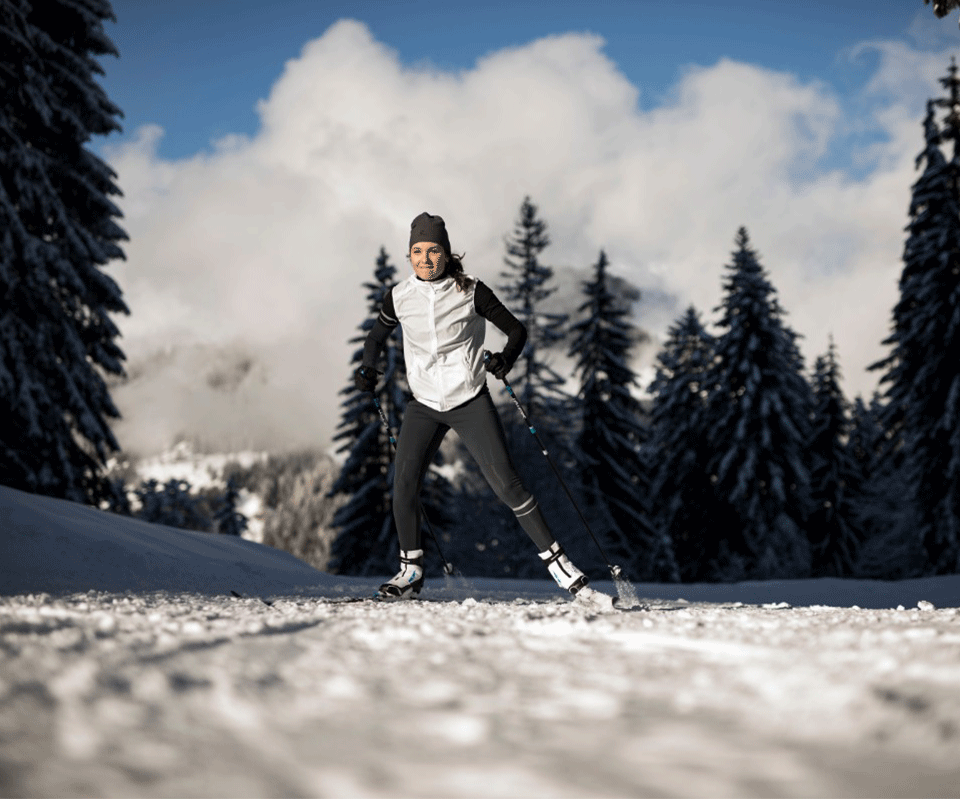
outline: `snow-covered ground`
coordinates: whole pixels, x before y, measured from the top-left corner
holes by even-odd
[[[0,487],[0,793],[4,796],[401,796],[474,797],[691,796],[958,796],[960,784],[960,576],[893,583],[817,580],[709,586],[636,585],[647,606],[602,614],[570,602],[548,581],[434,580],[418,603],[345,602],[371,593],[380,580],[324,575],[290,556],[250,541],[160,527]]]

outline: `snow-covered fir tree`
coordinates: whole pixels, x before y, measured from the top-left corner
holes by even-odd
[[[344,409],[334,441],[345,440],[337,452],[350,452],[328,496],[344,495],[350,499],[336,511],[332,525],[338,533],[332,547],[330,569],[339,574],[372,575],[392,574],[397,568],[399,547],[392,509],[395,440],[409,396],[403,352],[401,327],[387,340],[384,352],[385,366],[376,397],[391,429],[394,442],[385,427],[370,393],[356,391],[352,378],[353,369],[362,364],[364,342],[378,315],[384,299],[395,283],[396,268],[391,264],[385,249],[381,248],[374,271],[375,281],[366,283],[369,315],[360,326],[362,333],[349,341],[361,345],[353,354],[350,384],[339,393],[348,397],[341,405]],[[424,485],[425,510],[437,536],[449,521],[447,485],[443,477],[430,471]],[[425,534],[426,570],[435,573],[438,560],[431,542]]]
[[[537,208],[527,196],[522,203],[512,236],[505,239],[507,255],[504,260],[507,269],[500,274],[507,281],[498,287],[499,298],[527,329],[527,339],[523,351],[510,374],[511,385],[524,408],[531,417],[535,417],[545,429],[561,429],[568,410],[568,396],[561,390],[564,380],[549,366],[548,351],[564,340],[568,315],[548,313],[543,310],[541,303],[557,290],[549,286],[554,270],[540,261],[540,254],[550,244],[546,222],[539,218]]]
[[[240,537],[248,526],[248,519],[238,508],[240,496],[239,489],[236,479],[232,476],[228,479],[225,493],[219,506],[215,512],[214,519],[217,531],[222,534]]]
[[[562,388],[564,381],[550,365],[550,352],[564,341],[569,315],[549,313],[543,309],[543,302],[557,290],[551,285],[554,270],[540,261],[540,254],[550,244],[546,222],[539,217],[537,208],[527,196],[523,202],[511,236],[505,239],[507,254],[503,261],[507,269],[500,274],[507,281],[498,288],[500,299],[527,329],[527,339],[522,353],[508,376],[512,389],[564,476],[576,474],[575,465],[578,459],[573,447],[575,414],[573,400]],[[516,454],[518,471],[536,494],[543,496],[542,505],[556,507],[547,497],[556,489],[555,479],[547,463],[539,456],[540,448],[511,402],[503,401],[502,406],[505,431],[510,448]]]
[[[879,394],[875,393],[869,405],[858,396],[853,405],[847,446],[851,461],[858,471],[860,490],[855,499],[858,506],[857,527],[861,540],[854,572],[857,577],[891,580],[916,577],[922,573],[927,562],[926,553],[915,531],[914,510],[904,478],[903,464],[891,454],[886,434],[881,422],[885,415]]]
[[[468,576],[535,578],[544,578],[544,569],[534,546],[511,512],[494,494],[469,455],[465,455],[456,501],[457,524],[444,539],[444,550],[458,571]],[[543,507],[542,498],[538,498],[549,522],[548,509]]]
[[[862,535],[859,529],[864,472],[849,446],[850,419],[848,413],[849,406],[840,386],[840,371],[832,336],[827,353],[816,359],[813,377],[814,406],[810,444],[808,450],[811,467],[811,512],[807,527],[808,538],[811,544],[812,575],[846,577],[854,575]]]
[[[134,491],[140,507],[134,516],[147,522],[203,532],[210,532],[213,526],[213,521],[208,513],[203,499],[193,494],[191,485],[188,481],[180,479],[171,479],[161,485],[153,478],[141,483]]]
[[[353,384],[352,372],[362,364],[363,343],[374,324],[385,297],[395,283],[396,270],[382,247],[375,266],[375,282],[363,284],[368,290],[368,315],[360,327],[362,333],[349,341],[362,346],[353,353],[349,385],[339,392],[347,398],[341,405],[344,410],[333,441],[345,441],[336,451],[349,453],[338,478],[329,492],[329,496],[343,495],[349,498],[335,513],[332,526],[337,532],[332,548],[329,568],[333,573],[367,575],[389,574],[395,567],[397,560],[397,535],[392,512],[393,459],[389,433],[385,429],[371,394],[357,391]],[[402,360],[402,331],[387,340],[385,349],[386,369],[392,379],[384,382],[387,394],[379,401],[392,429],[396,431],[403,400],[397,377],[398,367]]]
[[[858,465],[860,474],[869,481],[882,465],[881,456],[884,449],[884,432],[881,426],[882,404],[879,394],[875,393],[869,405],[864,402],[862,397],[858,395],[854,400],[850,415],[849,433],[847,445],[851,457]]]
[[[120,335],[110,313],[129,313],[117,284],[101,270],[106,263],[125,256],[116,242],[128,238],[114,220],[123,215],[109,197],[120,194],[113,170],[85,147],[92,135],[105,135],[120,128],[116,118],[122,115],[95,80],[103,71],[95,57],[119,54],[103,30],[103,19],[116,19],[107,0],[46,0],[42,2],[7,0],[0,5],[0,237],[0,437],[0,485],[96,505],[112,495],[104,473],[108,453],[120,449],[108,422],[120,415],[109,395],[104,374],[123,375],[123,354],[114,340]]]
[[[759,579],[808,576],[810,569],[810,550],[804,529],[809,509],[810,475],[804,452],[808,442],[812,400],[795,334],[782,321],[784,313],[754,250],[750,248],[747,230],[741,226],[736,237],[737,248],[725,282],[719,327],[724,330],[715,341],[715,360],[707,381],[709,390],[707,424],[711,449],[710,474],[718,493],[738,516],[721,543],[720,575],[730,579],[748,576]]]
[[[577,310],[584,318],[573,326],[570,354],[575,360],[575,371],[580,383],[580,432],[576,443],[581,459],[581,485],[589,507],[605,522],[603,529],[593,532],[599,537],[608,556],[635,578],[649,580],[679,580],[670,540],[659,535],[650,520],[648,466],[643,459],[643,447],[649,435],[641,419],[642,408],[629,389],[639,384],[629,363],[630,349],[633,339],[627,313],[610,291],[607,272],[608,259],[601,249],[592,280],[583,282],[582,287],[587,299]]]
[[[100,508],[124,516],[133,516],[133,511],[129,493],[126,483],[122,477],[112,477],[107,481],[108,495],[100,504]]]
[[[924,0],[925,4],[932,4],[934,12],[939,19],[946,16],[953,10],[960,8],[960,0]]]
[[[725,521],[733,517],[728,506],[718,502],[708,470],[710,455],[707,421],[707,374],[713,359],[713,338],[704,328],[696,309],[691,305],[682,317],[674,323],[657,358],[655,379],[649,388],[653,396],[651,434],[648,448],[651,466],[652,516],[655,526],[671,539],[681,580],[687,582],[713,580],[713,565],[719,558],[719,543],[729,526]]]
[[[311,449],[304,451],[270,455],[266,460],[256,462],[245,468],[235,467],[231,470],[246,489],[262,500],[262,544],[285,551],[323,571],[328,568],[335,531],[331,525],[336,511],[346,499],[340,496],[330,497],[329,492],[340,473],[339,467],[329,455]]]
[[[507,378],[517,398],[546,445],[552,459],[569,483],[577,474],[572,453],[572,399],[561,389],[563,381],[549,364],[549,351],[562,342],[567,316],[543,311],[542,302],[556,291],[549,284],[554,270],[540,261],[540,254],[549,244],[546,222],[539,218],[537,208],[527,196],[522,203],[512,236],[505,237],[507,270],[500,273],[507,282],[497,287],[497,296],[528,330],[525,346]],[[461,446],[458,454],[464,467],[463,496],[464,507],[479,512],[467,527],[478,537],[473,544],[479,551],[477,568],[488,574],[530,577],[543,575],[543,566],[511,511],[498,501],[469,455]],[[559,532],[580,524],[538,445],[501,383],[493,379],[490,387],[498,406],[510,455],[526,488],[536,496],[549,526]]]
[[[913,186],[903,259],[904,264],[899,283],[900,297],[894,309],[892,333],[883,343],[892,347],[890,355],[870,367],[884,370],[880,384],[889,384],[884,394],[887,401],[884,425],[891,434],[895,449],[901,449],[908,485],[917,513],[917,532],[927,552],[931,574],[948,574],[960,571],[960,359],[956,355],[960,350],[960,78],[954,61],[942,83],[947,90],[947,98],[929,102],[924,123],[925,147],[916,160],[917,167],[924,163],[923,173]],[[935,107],[947,108],[942,129],[937,126]],[[950,161],[944,157],[939,145],[953,142]]]

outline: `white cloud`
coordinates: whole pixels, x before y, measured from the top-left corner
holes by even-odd
[[[404,276],[408,222],[424,209],[445,216],[455,250],[466,251],[468,269],[493,286],[500,282],[504,235],[511,230],[522,199],[528,193],[550,226],[553,245],[543,253],[546,263],[586,269],[605,248],[613,269],[664,301],[642,304],[639,322],[657,338],[691,301],[712,321],[737,227],[745,224],[797,332],[808,363],[825,350],[830,331],[837,341],[848,393],[871,393],[878,377],[863,370],[880,355],[896,295],[914,158],[922,145],[920,121],[926,97],[938,94],[950,53],[918,52],[896,41],[864,44],[880,58],[854,120],[827,86],[732,60],[686,69],[667,105],[640,111],[639,92],[604,54],[602,38],[571,33],[492,53],[458,74],[404,65],[359,22],[343,20],[286,64],[269,97],[259,104],[262,128],[254,137],[226,136],[210,154],[171,163],[157,157],[158,127],[142,128],[137,139],[107,152],[122,187],[127,261],[113,268],[133,315],[121,321],[126,351],[139,376],[113,394],[126,419],[116,427],[122,445],[152,451],[177,434],[195,435],[215,446],[326,446],[335,428],[354,346],[347,343],[366,313],[366,289],[381,244]],[[874,167],[861,179],[817,167],[832,141],[852,130],[870,128],[884,135],[863,158]],[[209,386],[209,373],[248,356],[255,364],[231,392]],[[637,366],[646,366],[655,353],[648,347]],[[158,362],[153,354],[166,348],[172,354]]]

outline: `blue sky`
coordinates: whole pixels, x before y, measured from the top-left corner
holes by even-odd
[[[651,337],[633,356],[644,386],[669,325],[692,303],[711,329],[736,231],[745,225],[809,365],[835,340],[848,395],[871,396],[879,376],[866,367],[882,357],[897,291],[915,157],[922,148],[922,112],[960,46],[956,15],[940,20],[921,0],[841,0],[837,2],[715,2],[473,3],[115,0],[116,22],[105,26],[121,58],[104,57],[102,86],[124,113],[124,132],[91,143],[118,173],[126,260],[109,265],[133,313],[119,321],[132,378],[114,394],[124,418],[117,433],[126,448],[151,453],[187,434],[216,446],[302,447],[330,440],[355,347],[348,342],[368,312],[365,288],[381,246],[404,278],[408,223],[423,210],[442,215],[469,273],[498,288],[506,235],[512,228],[524,196],[531,196],[553,241],[540,258],[557,272],[551,311],[569,312],[580,304],[580,283],[603,248],[613,273],[641,288],[633,322]],[[552,366],[567,376],[572,361],[560,354]]]
[[[340,18],[363,20],[377,39],[396,51],[405,64],[462,71],[491,51],[521,45],[550,34],[589,31],[604,37],[606,54],[640,91],[640,107],[647,110],[668,100],[678,78],[689,64],[710,65],[725,57],[792,73],[802,81],[823,80],[851,104],[868,79],[877,56],[867,51],[855,56],[852,48],[868,39],[908,38],[928,48],[956,36],[956,27],[938,20],[921,0],[851,0],[795,2],[784,0],[729,0],[682,2],[675,0],[603,0],[599,2],[553,1],[545,13],[543,2],[418,2],[406,0],[269,0],[112,0],[117,22],[106,27],[120,54],[120,59],[105,58],[103,87],[124,112],[124,132],[109,141],[127,138],[143,123],[158,123],[166,131],[157,152],[165,158],[182,158],[210,148],[211,141],[229,133],[254,134],[258,126],[256,101],[266,97],[288,59]],[[831,151],[832,163],[851,167],[848,151],[838,144]]]

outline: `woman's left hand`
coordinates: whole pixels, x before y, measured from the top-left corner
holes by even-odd
[[[358,391],[365,392],[374,392],[377,384],[380,373],[374,368],[361,366],[355,370],[354,375],[355,386]]]
[[[509,370],[509,368],[502,354],[503,353],[495,353],[486,360],[485,365],[486,370],[491,373],[499,380],[504,380]]]

